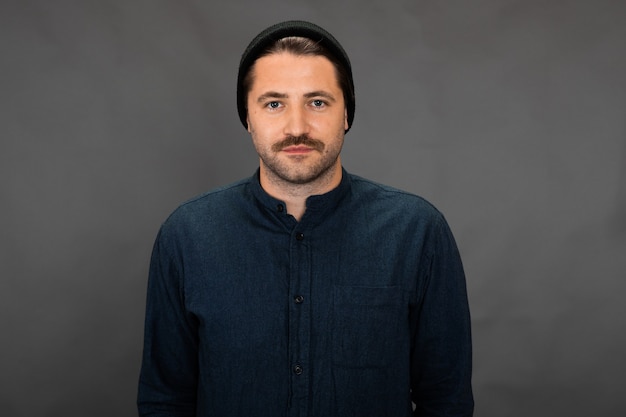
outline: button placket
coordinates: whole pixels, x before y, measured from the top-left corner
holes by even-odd
[[[306,224],[295,224],[291,232],[290,251],[290,296],[291,300],[289,309],[290,319],[290,341],[289,352],[291,371],[291,403],[295,410],[302,407],[306,410],[307,399],[309,394],[310,382],[304,367],[308,366],[306,360],[310,355],[310,333],[311,307],[309,302],[311,276],[310,265],[311,242],[305,239]]]

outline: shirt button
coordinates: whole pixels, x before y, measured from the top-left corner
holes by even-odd
[[[279,212],[283,212],[284,210],[284,206],[282,204],[278,204],[277,207],[277,211]]]
[[[301,295],[296,295],[294,298],[294,300],[296,304],[300,304],[303,303],[304,299],[305,298]]]
[[[297,239],[295,240],[302,241],[304,238],[304,234],[300,232],[298,232],[295,237]]]
[[[293,372],[297,375],[301,375],[303,373],[303,369],[301,365],[295,365],[293,368]]]

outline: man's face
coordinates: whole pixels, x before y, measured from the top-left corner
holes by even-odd
[[[260,157],[261,175],[274,180],[278,179],[293,184],[308,184],[325,175],[335,175],[340,172],[341,166],[339,155],[343,144],[344,132],[348,128],[347,114],[342,91],[338,83],[334,66],[327,58],[320,56],[298,56],[288,53],[279,53],[259,58],[252,67],[253,81],[247,98],[248,118],[248,128],[257,152]]]

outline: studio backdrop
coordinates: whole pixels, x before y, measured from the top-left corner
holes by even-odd
[[[289,19],[316,21],[339,39],[352,59],[356,89],[356,117],[346,140],[342,159],[347,171],[424,196],[442,211],[452,227],[465,264],[473,324],[476,417],[624,416],[626,412],[623,378],[626,373],[626,24],[626,2],[609,0],[349,1],[297,1],[115,0],[87,1],[1,0],[0,5],[0,268],[0,413],[6,417],[133,416],[142,344],[147,268],[153,240],[161,223],[179,203],[197,194],[252,174],[259,165],[248,134],[238,121],[235,98],[236,73],[241,53],[252,37],[270,24]]]

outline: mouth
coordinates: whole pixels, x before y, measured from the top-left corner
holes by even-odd
[[[306,154],[311,152],[315,150],[311,147],[302,145],[296,145],[292,146],[288,146],[282,149],[282,152],[286,152],[285,153],[294,155],[305,154]]]

